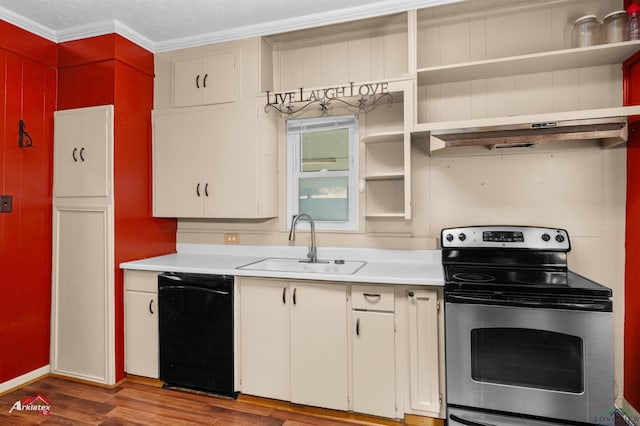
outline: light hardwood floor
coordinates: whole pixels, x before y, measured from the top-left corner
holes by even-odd
[[[46,424],[65,425],[185,425],[247,426],[252,425],[279,425],[292,426],[315,425],[322,426],[337,425],[403,425],[408,423],[354,414],[314,408],[259,398],[241,396],[235,400],[160,388],[158,382],[152,381],[144,383],[134,378],[127,379],[112,389],[51,377],[47,377],[0,397],[0,425]],[[47,416],[37,412],[17,411],[9,412],[15,403],[39,395],[43,397],[51,404],[51,411]],[[424,419],[414,419],[410,424],[442,425],[442,421],[436,420],[423,423]]]

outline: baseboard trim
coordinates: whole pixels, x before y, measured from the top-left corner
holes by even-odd
[[[42,367],[7,381],[0,384],[0,396],[3,396],[29,384],[41,379],[44,377],[49,376],[51,371],[50,364]]]
[[[619,405],[619,412],[626,422],[630,425],[636,426],[640,426],[640,412],[633,407],[629,402],[622,398]]]

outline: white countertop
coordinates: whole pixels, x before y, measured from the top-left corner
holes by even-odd
[[[193,244],[177,244],[177,253],[134,261],[120,263],[121,269],[169,272],[200,273],[224,275],[331,281],[416,285],[443,286],[444,282],[440,250],[405,250],[383,249],[333,248],[318,247],[318,260],[334,260],[338,259],[364,261],[365,265],[353,274],[248,270],[236,268],[267,258],[306,258],[307,247],[293,246],[260,246]]]

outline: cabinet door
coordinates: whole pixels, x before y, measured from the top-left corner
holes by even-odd
[[[207,196],[205,202],[205,216],[219,218],[246,218],[255,217],[257,213],[257,172],[256,167],[257,145],[257,113],[255,105],[236,106],[227,105],[208,110],[205,114],[205,157],[211,160],[212,166],[206,169]]]
[[[395,342],[394,319],[394,313],[358,311],[353,311],[353,318],[353,411],[393,418],[396,417],[395,402]]]
[[[153,293],[134,291],[125,291],[125,371],[130,374],[154,378],[158,378],[158,359],[159,353],[158,336],[157,293]]]
[[[412,290],[413,296],[409,296],[409,347],[410,369],[410,404],[412,409],[433,412],[440,412],[439,370],[438,307],[437,292],[433,290]]]
[[[107,208],[66,208],[54,206],[54,226],[52,318],[52,340],[51,361],[53,373],[109,384],[114,383],[113,344],[113,323],[108,319],[113,317],[113,261],[108,242],[108,233],[111,226]]]
[[[110,153],[112,149],[113,133],[113,106],[105,106],[59,111],[55,112],[54,137],[54,197],[68,197],[105,196],[109,195],[111,175],[111,164]]]
[[[292,295],[291,316],[291,384],[292,402],[297,403],[341,410],[348,410],[347,321],[346,286],[339,284],[327,284],[300,282],[291,282]]]
[[[291,393],[290,378],[290,361],[289,316],[290,296],[288,283],[274,280],[242,278],[240,282],[240,343],[241,352],[240,356],[241,372],[241,391],[246,394],[254,395],[284,400],[290,400]]]
[[[229,52],[203,58],[203,104],[212,104],[233,102],[235,99],[235,56],[232,52]]]
[[[233,53],[228,52],[201,58],[178,60],[174,62],[174,107],[180,107],[233,102],[235,98],[235,58]]]
[[[154,211],[154,216],[165,217],[203,217],[203,200],[205,196],[205,183],[203,179],[203,167],[204,163],[202,141],[202,111],[185,111],[159,112],[154,114],[153,149],[153,159],[154,185],[153,189]]]

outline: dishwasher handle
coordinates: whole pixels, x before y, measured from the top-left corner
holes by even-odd
[[[229,291],[219,290],[198,286],[184,285],[175,285],[167,286],[165,285],[159,289],[159,291],[168,290],[174,290],[195,289],[200,291],[204,291],[217,294],[226,296],[231,294]]]

